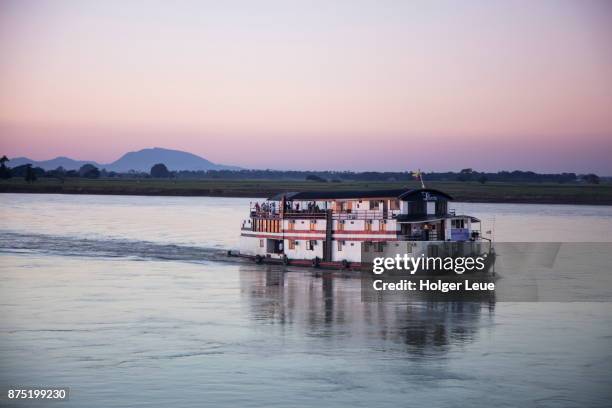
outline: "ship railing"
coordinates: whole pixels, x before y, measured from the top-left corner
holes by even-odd
[[[345,211],[341,212],[332,214],[333,219],[338,220],[381,220],[394,219],[400,211],[387,211],[386,213],[382,210],[356,210],[351,212]]]
[[[277,211],[262,211],[264,210],[257,211],[252,209],[250,213],[251,218],[264,219],[280,219],[280,213]]]
[[[293,210],[282,213],[278,210],[266,210],[268,211],[251,209],[250,214],[251,218],[266,219],[292,218],[317,219],[325,219],[327,214],[326,210]],[[332,212],[332,218],[335,220],[388,220],[395,219],[400,212],[397,210],[382,211],[384,210],[355,210],[351,211]]]
[[[424,234],[420,233],[414,234],[408,234],[398,235],[397,239],[401,241],[437,241],[438,239],[438,234],[434,232],[430,232],[429,234]]]
[[[326,219],[326,211],[306,210],[302,211],[296,210],[291,211],[286,211],[282,214],[284,218],[293,218],[316,219]]]
[[[324,219],[326,216],[326,212],[322,211],[306,211],[285,211],[281,217],[281,213],[277,211],[273,212],[269,211],[251,211],[251,218],[264,219],[296,218],[313,219]]]

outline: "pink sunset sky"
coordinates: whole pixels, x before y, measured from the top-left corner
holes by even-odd
[[[253,168],[367,170],[457,170],[467,167],[490,171],[519,169],[546,172],[592,172],[612,176],[612,3],[608,1],[384,1],[127,1],[1,0],[0,9],[0,154],[43,160],[60,155],[109,163],[127,151],[156,146],[189,151],[215,162]]]

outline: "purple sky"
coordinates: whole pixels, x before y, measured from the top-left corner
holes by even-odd
[[[570,171],[612,175],[612,9],[610,1],[333,1],[309,2],[263,1],[56,1],[3,0],[0,4],[0,153],[46,160],[59,155],[110,163],[127,151],[156,146],[190,151],[216,162],[258,168],[368,170],[457,170],[468,166],[480,170],[521,169],[549,172]]]

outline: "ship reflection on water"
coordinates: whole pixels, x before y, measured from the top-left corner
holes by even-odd
[[[457,347],[474,342],[482,329],[492,327],[494,323],[495,300],[477,302],[467,301],[438,302],[429,300],[409,300],[401,302],[361,302],[361,281],[357,277],[336,272],[328,272],[296,270],[286,271],[282,267],[272,266],[264,267],[245,265],[240,268],[241,291],[249,306],[248,315],[256,324],[288,327],[306,336],[327,338],[331,341],[341,340],[347,344],[354,342],[371,345],[384,351],[385,345],[401,346],[412,355],[446,353]]]

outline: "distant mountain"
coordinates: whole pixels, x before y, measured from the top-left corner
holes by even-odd
[[[186,152],[161,148],[155,148],[144,149],[134,152],[129,152],[125,154],[117,160],[108,164],[101,164],[94,161],[83,161],[75,160],[65,157],[58,157],[54,159],[42,161],[37,161],[22,157],[12,159],[8,162],[9,167],[14,167],[24,164],[30,163],[36,167],[40,167],[46,170],[53,170],[60,166],[67,170],[75,170],[88,163],[92,164],[101,169],[104,168],[109,171],[126,172],[132,170],[144,172],[149,172],[152,166],[158,163],[163,163],[170,171],[181,170],[189,170],[193,171],[206,170],[239,170],[242,168],[235,166],[231,166],[213,163],[202,157]]]
[[[125,172],[131,170],[144,171],[149,172],[152,166],[158,163],[164,163],[169,170],[191,170],[195,171],[202,170],[221,170],[225,169],[232,170],[236,170],[240,169],[239,167],[222,165],[213,163],[202,157],[186,152],[175,150],[165,149],[155,147],[127,153],[114,162],[103,166],[110,171]]]
[[[26,164],[31,164],[35,167],[40,167],[46,170],[53,170],[61,166],[66,170],[78,169],[85,164],[92,164],[97,167],[102,166],[94,161],[84,161],[76,160],[66,157],[58,157],[50,160],[38,161],[32,160],[25,157],[16,157],[18,158],[13,158],[6,164],[10,167],[15,167]]]

